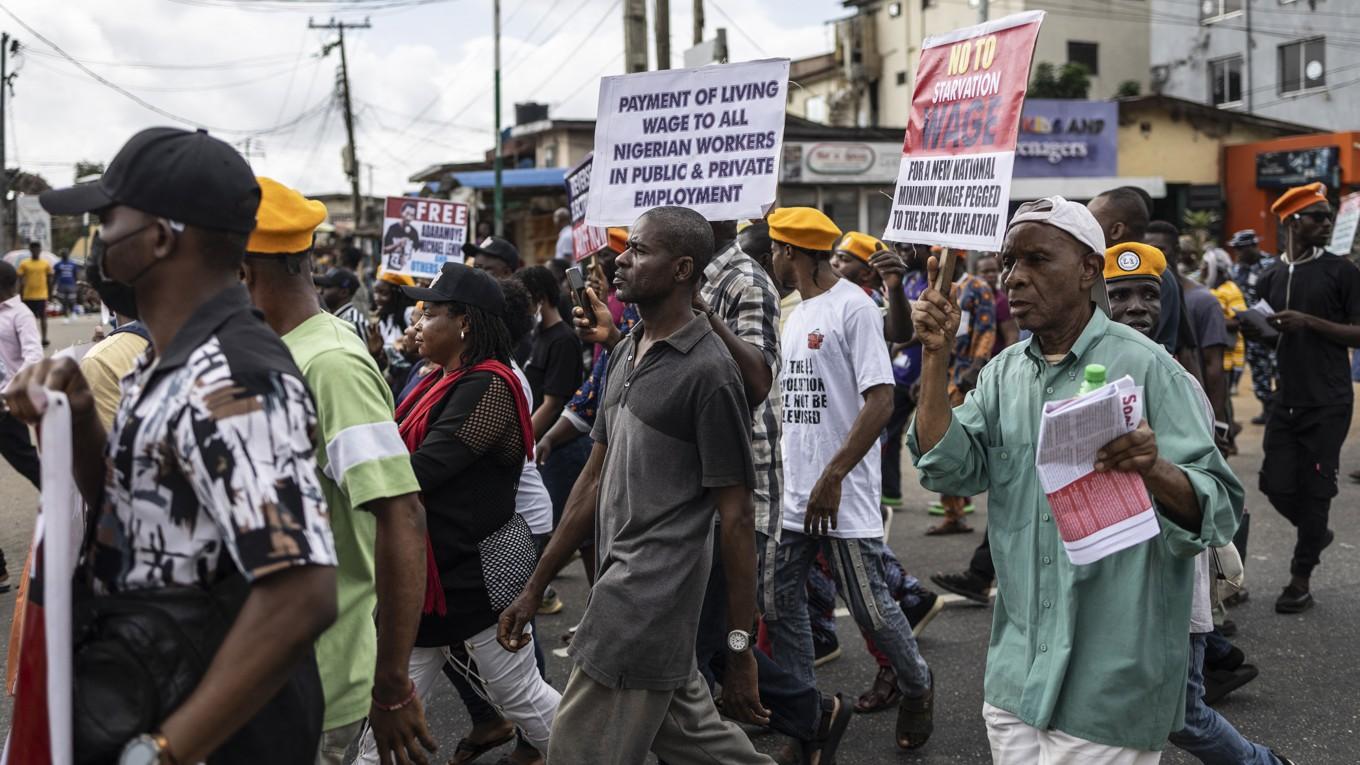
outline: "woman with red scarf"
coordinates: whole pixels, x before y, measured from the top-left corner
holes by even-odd
[[[437,365],[402,402],[395,413],[401,437],[408,448],[427,512],[427,577],[424,613],[411,659],[410,675],[422,699],[433,687],[447,659],[470,678],[539,751],[547,752],[549,734],[560,696],[538,673],[533,651],[508,652],[495,640],[498,615],[522,590],[537,562],[536,547],[528,526],[514,508],[518,482],[526,458],[531,457],[533,441],[527,404],[519,381],[510,367],[512,347],[502,317],[506,303],[500,287],[489,274],[449,262],[430,288],[403,287],[408,296],[424,302],[418,335],[422,354]],[[462,643],[473,661],[466,665],[450,656],[448,647]]]

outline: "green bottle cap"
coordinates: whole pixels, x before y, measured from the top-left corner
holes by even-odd
[[[1099,364],[1088,364],[1084,370],[1084,381],[1088,383],[1099,385],[1103,385],[1106,380],[1106,367]]]

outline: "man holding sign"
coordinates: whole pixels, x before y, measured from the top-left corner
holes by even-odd
[[[1003,278],[1015,319],[1034,336],[1006,349],[982,370],[977,387],[952,411],[947,394],[950,353],[961,315],[958,306],[932,285],[913,309],[913,322],[923,347],[920,401],[908,442],[925,488],[964,496],[989,491],[989,533],[998,587],[986,674],[984,714],[995,763],[1156,763],[1169,733],[1183,726],[1189,621],[1196,553],[1229,543],[1241,516],[1244,490],[1216,448],[1194,386],[1170,355],[1134,329],[1111,322],[1093,301],[1093,289],[1104,280],[1104,237],[1094,217],[1082,206],[1054,196],[1022,206],[1011,223],[1002,248]],[[1068,559],[1033,462],[1043,405],[1075,396],[1086,364],[1105,364],[1111,380],[1128,375],[1146,391],[1146,421],[1100,450],[1094,469],[1138,472],[1152,497],[1162,528],[1160,536],[1082,566]],[[929,270],[933,285],[939,268],[932,258]]]

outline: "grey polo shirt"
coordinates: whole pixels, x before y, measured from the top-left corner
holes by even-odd
[[[636,339],[643,335],[641,323],[611,353],[603,398],[591,436],[607,449],[601,474],[596,525],[597,580],[570,651],[580,669],[598,683],[615,688],[670,690],[682,687],[695,670],[696,632],[710,568],[716,504],[711,488],[755,484],[750,438],[750,419],[737,366],[704,315],[699,315],[674,334],[658,342],[635,364]]]

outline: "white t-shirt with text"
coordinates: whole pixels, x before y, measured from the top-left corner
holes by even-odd
[[[783,528],[802,532],[809,495],[825,468],[845,443],[864,402],[863,393],[876,385],[893,385],[893,372],[883,332],[883,317],[874,303],[858,286],[840,279],[829,291],[800,303],[786,318],[781,337],[782,450],[784,474],[783,505]],[[842,482],[838,528],[829,533],[836,538],[882,538],[880,445],[878,441]]]

